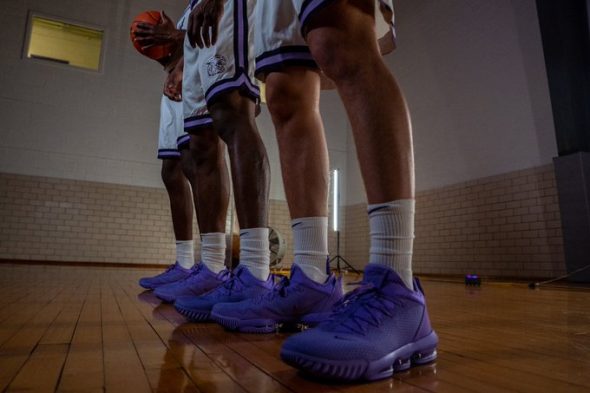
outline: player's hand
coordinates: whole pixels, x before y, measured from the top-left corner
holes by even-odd
[[[390,27],[389,31],[383,36],[378,38],[378,45],[382,56],[386,55],[392,52],[396,49],[396,45],[395,38],[393,32],[394,21],[395,17],[393,9],[383,3],[380,2],[380,10],[385,20]]]
[[[164,11],[161,11],[161,15],[162,21],[155,25],[142,22],[136,24],[135,40],[141,47],[143,51],[155,45],[165,44],[177,41],[182,33],[180,30],[176,29],[174,22],[166,15]]]
[[[189,17],[187,34],[191,45],[194,48],[196,44],[200,48],[213,46],[216,43],[218,35],[218,26],[224,12],[224,0],[201,0],[193,9]]]
[[[169,74],[166,80],[164,87],[164,95],[170,99],[178,102],[182,101],[182,86],[183,72],[183,68],[181,64],[183,64],[183,60],[182,57],[179,61],[179,63]]]
[[[385,20],[388,24],[393,24],[394,18],[394,11],[387,5],[385,3],[379,2],[379,8]]]

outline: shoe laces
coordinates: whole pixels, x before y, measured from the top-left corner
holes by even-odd
[[[186,278],[182,280],[185,283],[194,283],[194,282],[199,280],[200,274],[203,269],[203,267],[201,263],[200,262]]]
[[[274,283],[270,291],[259,296],[253,300],[257,303],[264,301],[271,301],[278,296],[285,297],[295,288],[289,285],[292,284],[287,276],[278,274],[274,274],[273,279]]]
[[[226,270],[221,273],[219,277],[222,281],[224,277],[230,277],[224,281],[222,285],[218,287],[220,289],[217,291],[215,291],[218,296],[224,296],[231,295],[233,291],[238,291],[244,288],[244,284],[241,280],[238,275],[233,274]]]
[[[394,299],[384,296],[381,289],[370,283],[360,283],[360,286],[347,294],[339,301],[334,306],[331,317],[326,323],[335,330],[340,331],[356,333],[364,335],[371,326],[376,327],[380,325],[384,318],[393,316],[394,310],[399,303]]]
[[[175,263],[168,266],[165,271],[159,274],[160,277],[166,275],[175,269],[177,265],[176,263]]]

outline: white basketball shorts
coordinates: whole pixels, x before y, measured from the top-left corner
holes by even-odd
[[[204,104],[209,106],[221,94],[237,89],[243,95],[255,101],[259,99],[260,92],[258,87],[254,82],[254,58],[253,53],[254,33],[253,35],[255,1],[249,0],[226,0],[224,7],[224,13],[219,24],[218,36],[216,44],[209,48],[192,48],[187,36],[184,43],[183,105],[185,131],[190,133],[204,121],[202,110]],[[199,1],[194,1],[190,4],[194,7]]]

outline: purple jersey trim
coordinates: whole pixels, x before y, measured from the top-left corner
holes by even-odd
[[[190,135],[186,134],[177,138],[177,146],[179,150],[180,150],[185,147],[190,143]]]
[[[199,115],[201,116],[197,116],[186,118],[184,121],[184,126],[185,130],[188,129],[198,128],[210,126],[213,122],[211,117],[209,116],[211,115]]]
[[[234,5],[237,10],[237,21],[234,22],[237,24],[238,40],[237,47],[238,45],[237,58],[237,62],[238,68],[247,69],[247,49],[246,42],[248,21],[244,11],[246,6],[245,0],[237,0]]]
[[[260,97],[260,91],[258,87],[254,85],[248,76],[242,73],[236,78],[228,80],[227,79],[219,82],[210,87],[206,94],[206,99],[208,104],[210,104],[216,96],[227,91],[238,89],[242,90],[244,94],[253,99],[256,100]]]
[[[333,0],[305,0],[301,6],[301,10],[299,14],[299,19],[301,27],[301,32],[304,37],[306,32],[305,27],[308,21],[310,16],[316,11],[330,4]],[[382,0],[378,1],[389,9],[393,11],[392,5],[390,1]],[[394,41],[398,38],[397,37],[395,26],[395,21],[392,21],[391,25]]]
[[[306,0],[302,5],[300,15],[299,13],[299,18],[301,26],[301,32],[304,33],[305,31],[305,26],[308,21],[309,16],[319,9],[327,5],[334,0]],[[303,34],[304,38],[306,36]]]
[[[280,69],[281,66],[297,65],[302,66],[306,66],[312,68],[318,68],[310,52],[308,47],[304,46],[284,46],[272,51],[265,52],[256,58],[256,73],[264,72],[270,69]]]

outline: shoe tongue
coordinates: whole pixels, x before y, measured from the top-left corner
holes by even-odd
[[[239,266],[232,272],[234,273],[233,275],[237,277],[239,277],[245,274],[249,274],[249,272],[247,268],[243,266]]]
[[[234,271],[234,276],[243,282],[249,283],[253,281],[260,281],[251,273],[247,267],[243,266],[238,266]]]
[[[294,283],[300,282],[304,281],[306,277],[305,274],[302,269],[298,266],[294,264],[293,264],[291,268],[291,274],[290,272],[289,282]]]
[[[376,287],[385,290],[399,285],[404,286],[403,282],[395,272],[391,269],[387,267],[376,264],[368,264],[364,270],[364,275],[363,282],[370,283]]]

